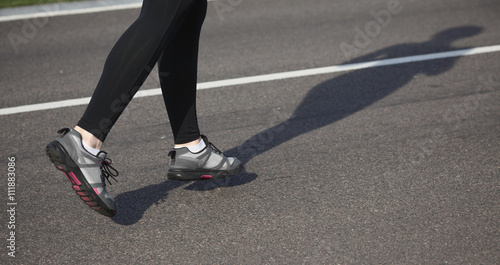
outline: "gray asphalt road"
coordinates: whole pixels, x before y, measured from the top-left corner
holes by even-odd
[[[56,136],[56,129],[74,125],[84,110],[83,106],[0,116],[3,187],[0,196],[4,202],[0,221],[3,244],[0,263],[37,264],[97,263],[108,264],[495,264],[500,261],[499,241],[500,113],[500,56],[499,52],[486,54],[436,60],[198,91],[201,128],[219,148],[239,157],[246,163],[246,171],[230,179],[204,182],[179,182],[166,180],[167,154],[173,141],[161,96],[134,99],[109,136],[105,147],[120,173],[119,182],[108,188],[119,204],[118,215],[111,219],[89,210],[74,193],[65,177],[50,164],[44,152],[45,144]],[[201,41],[199,82],[224,79],[500,44],[500,3],[495,0],[400,1],[400,6],[390,6],[395,1],[259,0],[225,1],[211,2]],[[91,96],[107,54],[116,40],[138,14],[139,9],[0,23],[0,108]],[[9,156],[16,156],[16,229],[8,229],[7,182]],[[10,231],[15,231],[16,258],[7,257]],[[144,85],[144,89],[158,87],[158,78],[151,76]],[[348,54],[341,47],[356,48],[356,53]]]

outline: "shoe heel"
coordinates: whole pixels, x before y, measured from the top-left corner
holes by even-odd
[[[61,157],[61,156],[57,150],[57,142],[53,141],[55,142],[50,142],[46,147],[46,153],[51,163],[59,170],[66,170],[65,166]]]
[[[57,169],[63,171],[70,171],[72,166],[73,167],[77,165],[73,162],[73,161],[67,154],[67,153],[65,149],[60,143],[56,141],[51,141],[53,142],[48,143],[46,147],[46,153],[49,158],[50,162],[54,164]]]

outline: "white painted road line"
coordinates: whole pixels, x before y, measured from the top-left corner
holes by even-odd
[[[454,51],[428,54],[411,56],[373,61],[341,65],[326,67],[302,70],[279,73],[232,79],[208,82],[198,84],[198,89],[206,89],[218,87],[230,86],[261,82],[308,76],[341,72],[362,69],[384,66],[431,60],[456,57],[495,52],[500,52],[500,45],[494,45],[496,46],[491,46],[458,50]]]
[[[72,9],[67,9],[59,10],[61,5],[56,4],[46,5],[39,6],[38,9],[42,9],[42,11],[32,11],[25,14],[16,14],[0,16],[0,22],[13,21],[17,20],[42,18],[59,16],[72,15],[95,13],[102,12],[122,10],[140,8],[142,7],[142,1],[137,2],[133,3],[111,4],[107,2],[96,1],[94,2],[89,2],[87,7],[78,8]],[[64,6],[72,6],[72,3],[64,3]],[[76,2],[75,5],[80,5],[81,3]],[[209,2],[216,0],[208,0]],[[29,7],[30,9],[33,7]]]
[[[47,7],[46,11],[27,14],[22,14],[6,16],[0,17],[0,22],[13,21],[18,20],[31,19],[60,16],[68,15],[72,15],[93,13],[111,11],[130,9],[139,8],[142,6],[142,3],[134,3],[132,4],[126,4],[109,6],[93,7],[71,10],[51,10]]]
[[[436,53],[403,57],[358,63],[341,65],[294,71],[262,75],[199,83],[197,85],[198,90],[232,86],[262,82],[309,76],[342,72],[376,67],[393,65],[432,60],[448,58],[469,56],[471,55],[500,52],[500,45],[465,49],[453,51]],[[90,101],[90,97],[85,98],[66,100],[6,108],[0,109],[0,115],[5,115],[53,109],[81,105],[86,105]],[[155,88],[139,91],[135,96],[135,98],[161,95],[161,88]]]

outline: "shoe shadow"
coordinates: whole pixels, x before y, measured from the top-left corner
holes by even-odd
[[[169,191],[177,188],[186,184],[185,182],[169,180],[158,184],[151,185],[135,190],[119,194],[115,199],[118,208],[117,213],[112,219],[115,223],[123,225],[132,225],[138,222],[142,218],[145,211],[155,204],[157,205],[165,201]]]
[[[256,134],[238,146],[224,152],[226,155],[238,157],[244,164],[248,163],[251,159],[296,137],[331,124],[357,112],[369,106],[407,84],[418,74],[425,74],[431,76],[442,74],[451,69],[459,57],[443,59],[355,70],[329,80],[318,85],[311,89],[290,118],[270,128]],[[351,60],[344,64],[348,64],[422,54],[456,50],[452,45],[455,41],[477,35],[483,30],[476,26],[461,26],[442,31],[434,35],[429,41],[418,43],[411,43],[394,45]],[[119,205],[123,205],[118,211],[118,215],[112,219],[116,222],[124,225],[129,225],[138,221],[150,206],[165,198],[169,190],[176,188],[186,183],[174,181],[167,181],[157,185],[152,185],[133,191],[121,194],[116,198]],[[194,182],[185,188],[186,190],[205,191],[221,187],[231,187],[246,184],[253,181],[259,176],[255,173],[244,171],[238,175],[224,179]]]

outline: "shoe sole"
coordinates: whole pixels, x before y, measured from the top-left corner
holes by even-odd
[[[235,169],[231,171],[200,171],[178,170],[169,170],[167,177],[168,179],[173,180],[187,181],[206,180],[217,179],[229,177],[240,173],[243,167],[241,164],[240,166]]]
[[[77,164],[73,160],[63,146],[58,141],[52,141],[46,147],[46,153],[49,158],[50,162],[54,164],[56,168],[64,174],[72,184],[72,188],[76,191],[77,195],[93,210],[105,216],[110,217],[115,216],[117,212],[115,210],[111,209],[100,199],[96,190],[92,188],[90,184],[86,180]]]

